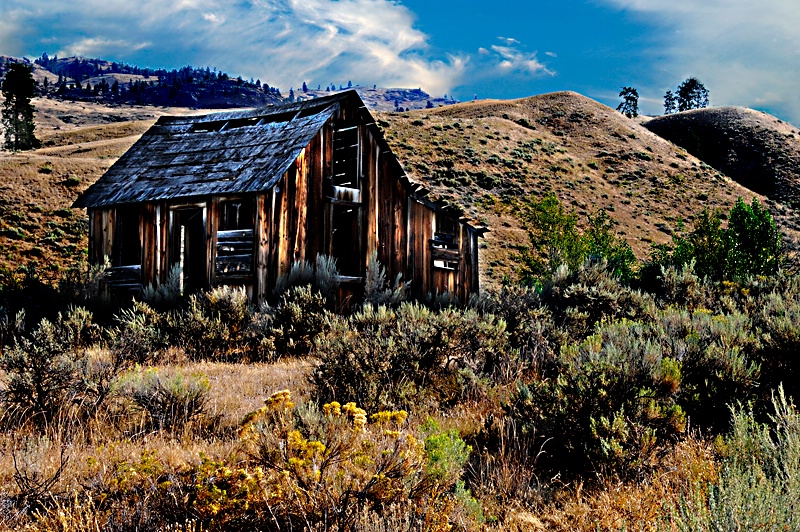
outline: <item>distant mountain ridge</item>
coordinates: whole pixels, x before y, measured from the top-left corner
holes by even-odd
[[[279,89],[259,80],[246,80],[240,77],[234,78],[223,72],[208,67],[200,68],[189,66],[171,70],[146,68],[98,59],[89,59],[81,57],[51,58],[44,54],[33,61],[23,58],[0,56],[0,78],[4,75],[7,63],[17,62],[31,65],[41,96],[66,100],[116,104],[129,104],[168,107],[185,107],[199,109],[217,109],[264,106],[287,101],[309,99],[351,88],[357,90],[370,110],[400,111],[442,106],[457,103],[454,99],[432,97],[421,89],[365,87],[360,85],[336,88],[296,90],[292,88],[284,95]]]

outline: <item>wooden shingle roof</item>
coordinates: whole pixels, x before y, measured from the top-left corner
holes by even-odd
[[[162,117],[94,184],[77,199],[73,207],[90,208],[121,204],[221,194],[238,194],[268,190],[275,184],[323,126],[337,111],[344,98],[358,97],[355,92],[348,92],[298,103],[251,110],[216,113],[200,116]]]

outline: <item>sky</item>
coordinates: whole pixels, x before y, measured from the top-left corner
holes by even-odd
[[[215,67],[235,76],[258,79],[287,92],[305,82],[311,87],[352,83],[369,86],[421,88],[435,97],[446,95],[463,101],[475,98],[518,98],[560,90],[573,90],[615,108],[623,85],[638,89],[642,113],[659,115],[663,110],[663,94],[691,76],[697,77],[710,92],[711,105],[743,105],[768,112],[800,126],[800,0],[502,0],[253,0],[1,0],[0,5],[0,55],[35,57],[82,55],[154,68]]]

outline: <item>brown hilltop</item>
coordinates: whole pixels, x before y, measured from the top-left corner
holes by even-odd
[[[648,129],[680,146],[749,189],[796,208],[800,206],[800,181],[797,176],[800,169],[800,130],[793,126],[765,113],[742,107],[719,107],[694,110],[659,117],[644,123]]]
[[[464,206],[473,217],[485,221],[491,228],[482,258],[487,279],[497,280],[511,273],[512,256],[526,240],[513,199],[538,198],[552,192],[586,221],[586,215],[605,208],[617,222],[618,234],[628,241],[640,259],[648,256],[652,244],[667,242],[679,219],[690,222],[703,208],[729,210],[739,196],[749,201],[754,193],[653,132],[606,106],[573,92],[562,92],[509,101],[476,101],[437,109],[379,116],[393,147],[413,178],[429,184],[436,194]],[[778,215],[784,211],[779,205],[772,205]]]

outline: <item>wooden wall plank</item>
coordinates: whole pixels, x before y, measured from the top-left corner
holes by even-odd
[[[314,138],[306,150],[308,191],[307,198],[306,237],[306,247],[305,256],[313,261],[318,253],[325,253],[324,247],[325,243],[324,234],[324,220],[323,216],[324,208],[324,194],[323,190],[324,180],[324,166],[323,155],[324,131],[322,130]]]
[[[308,165],[310,161],[306,154],[308,150],[304,149],[295,161],[296,172],[295,173],[296,179],[294,205],[294,221],[292,262],[299,261],[306,259],[307,233],[307,221],[309,202],[309,189],[308,176],[309,170]],[[313,260],[315,257],[309,257]]]
[[[207,206],[205,211],[206,247],[207,266],[206,271],[206,280],[208,286],[216,286],[216,267],[217,235],[217,228],[220,227],[219,196],[211,196],[206,203]]]
[[[370,141],[365,158],[364,169],[365,170],[363,184],[363,207],[366,211],[364,215],[366,228],[366,244],[365,253],[367,260],[373,252],[377,251],[379,244],[378,225],[377,218],[379,210],[378,207],[378,185],[380,178],[378,168],[380,156],[380,148],[377,142],[376,143],[370,134]]]
[[[156,261],[157,261],[156,245],[157,235],[156,205],[152,204],[146,204],[142,206],[140,214],[140,236],[142,244],[141,249],[141,260],[142,286],[146,286],[157,283],[157,277],[156,273],[157,267]]]
[[[291,259],[289,249],[290,234],[288,234],[290,229],[290,184],[294,179],[294,167],[283,175],[277,186],[276,195],[277,210],[275,214],[276,227],[278,228],[277,241],[277,255],[276,259],[277,263],[276,278],[288,272],[291,265]]]
[[[158,253],[157,266],[158,270],[157,277],[161,283],[167,282],[169,274],[168,231],[169,231],[169,210],[167,202],[159,202],[157,205],[157,211]]]
[[[270,242],[269,239],[269,230],[271,218],[270,203],[267,199],[267,194],[256,194],[255,201],[255,206],[256,216],[254,230],[254,255],[255,259],[254,286],[253,293],[254,301],[259,304],[265,302],[270,291],[268,270]]]

